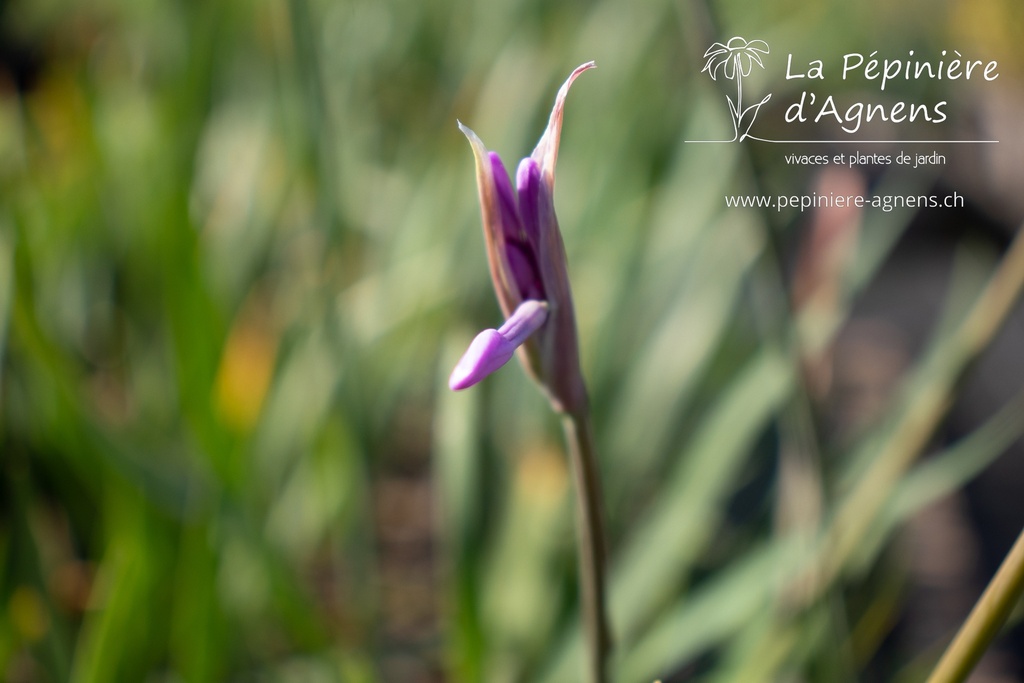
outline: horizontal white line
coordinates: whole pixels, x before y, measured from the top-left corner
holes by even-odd
[[[998,144],[999,140],[770,140],[750,137],[749,140],[778,144]],[[710,140],[686,140],[683,142],[690,143],[729,144],[738,141]]]

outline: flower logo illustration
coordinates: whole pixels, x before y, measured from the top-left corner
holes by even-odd
[[[712,79],[716,80],[720,71],[726,80],[736,79],[737,93],[735,103],[731,96],[727,95],[734,129],[734,136],[730,142],[746,139],[761,106],[771,98],[771,93],[764,97],[761,101],[744,108],[742,103],[743,87],[743,78],[750,75],[754,65],[765,68],[760,55],[767,55],[770,51],[767,43],[761,39],[748,41],[737,35],[724,44],[717,42],[710,46],[703,56],[707,60],[701,72],[708,72]]]

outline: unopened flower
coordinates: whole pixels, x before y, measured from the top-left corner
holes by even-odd
[[[560,137],[564,102],[572,82],[583,72],[595,66],[591,61],[575,69],[559,90],[546,130],[531,155],[519,163],[514,188],[499,155],[489,151],[473,131],[459,123],[459,127],[469,140],[476,159],[477,178],[489,264],[496,295],[507,322],[497,330],[487,330],[478,335],[451,375],[449,386],[456,390],[470,387],[506,363],[516,349],[529,374],[541,385],[558,412],[578,413],[586,409],[587,398],[579,363],[576,327],[564,248],[553,205],[554,173]]]

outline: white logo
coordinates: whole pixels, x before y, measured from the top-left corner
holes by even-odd
[[[703,56],[707,60],[701,72],[708,72],[712,79],[716,81],[720,71],[725,80],[736,80],[736,99],[726,95],[728,101],[734,129],[734,137],[727,142],[741,141],[747,138],[757,139],[749,134],[760,108],[772,97],[770,93],[757,103],[744,107],[743,100],[743,79],[751,74],[754,65],[764,68],[761,56],[769,54],[770,50],[768,44],[762,40],[754,40],[748,41],[737,35],[724,44],[717,42],[710,46]]]

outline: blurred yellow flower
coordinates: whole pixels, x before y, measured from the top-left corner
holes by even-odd
[[[257,312],[246,306],[235,322],[226,342],[214,386],[215,407],[218,415],[225,424],[237,432],[245,433],[251,430],[258,420],[269,385],[272,378],[277,346],[277,340],[263,312]]]

